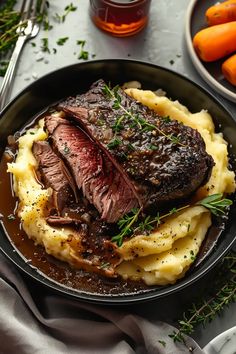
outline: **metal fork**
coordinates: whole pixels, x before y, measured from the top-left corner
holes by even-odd
[[[14,49],[5,75],[3,81],[0,91],[0,112],[4,108],[10,95],[13,85],[13,77],[15,73],[20,55],[22,51],[24,45],[26,41],[33,38],[38,34],[39,30],[39,23],[36,22],[37,2],[39,0],[23,0],[22,3],[20,12],[21,14],[21,19],[18,28],[17,27],[18,38]],[[46,0],[42,0],[40,7],[39,14],[43,14],[44,9]]]

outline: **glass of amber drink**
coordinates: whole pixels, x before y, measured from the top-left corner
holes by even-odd
[[[93,21],[99,28],[115,36],[119,36],[120,37],[132,35],[138,32],[146,26],[148,20],[148,16],[151,0],[90,0],[90,14]]]

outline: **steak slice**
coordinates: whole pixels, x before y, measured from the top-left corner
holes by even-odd
[[[82,189],[83,195],[87,198],[90,203],[94,205],[101,215],[102,219],[110,223],[113,223],[120,219],[123,215],[138,205],[138,201],[129,185],[121,174],[93,140],[83,131],[65,120],[65,124],[60,117],[57,127],[55,124],[55,116],[49,116],[45,118],[46,127],[52,135],[53,144],[63,158],[71,172],[76,182],[78,187]]]
[[[166,117],[161,117],[148,108],[127,95],[121,88],[108,89],[103,80],[98,80],[87,93],[74,97],[70,97],[65,101],[59,104],[59,109],[61,109],[74,119],[101,148],[109,159],[123,175],[127,177],[136,190],[137,197],[141,205],[145,208],[159,209],[170,202],[187,198],[209,179],[214,162],[211,156],[206,153],[204,141],[198,131]]]
[[[65,207],[69,200],[76,198],[77,199],[76,187],[70,174],[68,170],[63,162],[53,151],[51,147],[48,142],[44,141],[38,141],[34,142],[32,150],[34,156],[38,164],[38,171],[40,175],[40,180],[42,181],[46,188],[51,187],[53,191],[53,203],[59,215],[60,215],[64,207]]]

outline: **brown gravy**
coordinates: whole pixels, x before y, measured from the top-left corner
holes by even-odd
[[[82,270],[73,269],[65,263],[54,258],[46,253],[42,246],[36,246],[33,241],[29,239],[25,232],[22,229],[19,218],[15,214],[17,206],[17,199],[14,195],[12,188],[11,177],[9,173],[7,173],[7,162],[9,162],[9,155],[5,152],[0,163],[0,217],[8,238],[15,248],[25,260],[27,267],[31,266],[35,267],[53,281],[61,284],[69,288],[83,292],[102,295],[103,294],[132,294],[150,290],[153,290],[153,287],[149,287],[142,282],[126,281],[119,277],[114,279],[110,279],[102,277],[96,274],[88,273]]]

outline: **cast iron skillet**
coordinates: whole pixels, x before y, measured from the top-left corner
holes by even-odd
[[[150,64],[136,61],[124,60],[103,60],[72,65],[48,74],[27,87],[2,111],[0,122],[0,153],[1,155],[6,144],[7,136],[18,130],[42,110],[67,96],[86,91],[92,83],[98,79],[103,78],[112,85],[121,84],[127,81],[136,80],[140,81],[144,89],[154,90],[161,88],[174,100],[178,99],[181,103],[185,105],[193,112],[197,112],[202,109],[206,109],[214,118],[216,129],[222,131],[225,138],[230,144],[230,152],[232,156],[236,155],[236,124],[227,110],[211,95],[201,87],[175,72]],[[32,267],[16,252],[7,237],[2,226],[0,228],[0,248],[14,264],[31,277],[42,284],[62,294],[86,301],[107,304],[127,304],[160,298],[178,291],[195,282],[215,266],[218,261],[227,253],[232,246],[236,238],[236,218],[231,217],[236,213],[235,203],[231,210],[229,220],[214,249],[198,267],[194,267],[185,277],[174,285],[163,287],[158,287],[149,292],[144,291],[136,294],[128,295],[99,295],[77,291],[59,284],[49,279]]]

